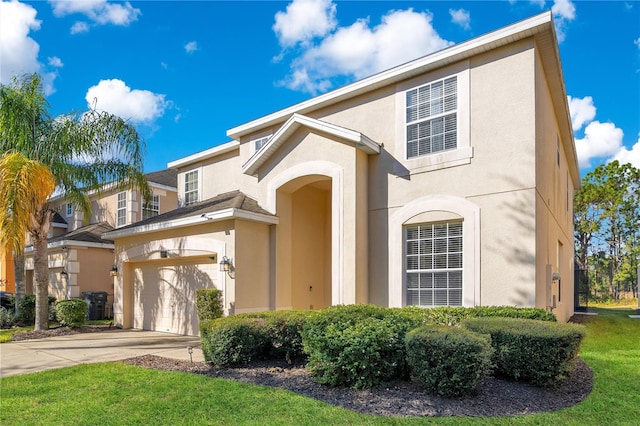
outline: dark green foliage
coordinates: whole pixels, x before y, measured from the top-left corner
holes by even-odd
[[[320,383],[336,386],[349,386],[357,388],[371,387],[405,374],[406,370],[404,339],[406,332],[418,325],[410,315],[403,315],[401,310],[385,308],[371,305],[350,305],[330,307],[319,312],[309,318],[303,332],[305,352],[309,354],[309,362],[308,367],[313,377]]]
[[[84,324],[87,320],[89,307],[88,303],[82,299],[72,299],[68,300],[62,300],[57,302],[56,307],[56,316],[61,325],[65,325],[71,327],[78,327]]]
[[[285,310],[281,311],[271,311],[241,314],[237,317],[252,318],[259,318],[265,321],[261,326],[269,342],[269,353],[267,354],[270,359],[285,359],[288,363],[294,359],[298,359],[306,357],[303,346],[302,331],[308,317],[314,313],[314,311],[302,310]]]
[[[209,320],[223,317],[223,312],[222,291],[217,289],[196,289],[196,307],[199,321],[200,323]]]
[[[461,325],[466,329],[479,333],[491,335],[491,342],[494,349],[494,362],[497,373],[517,380],[523,380],[541,386],[549,386],[561,379],[573,369],[573,364],[578,352],[581,342],[585,335],[584,327],[576,324],[564,324],[523,319],[503,318],[477,318],[464,321]]]
[[[495,317],[532,319],[555,322],[556,318],[554,314],[539,308],[520,308],[508,306],[486,306],[469,308],[461,307],[450,307],[422,308],[410,306],[401,309],[401,315],[409,317],[422,324],[429,325],[458,325],[462,321],[469,318],[482,317]]]
[[[483,378],[489,375],[492,368],[491,361],[493,353],[489,337],[468,331],[459,327],[441,326],[425,326],[413,330],[408,333],[405,340],[406,344],[407,360],[411,373],[411,380],[425,387],[435,394],[447,397],[460,396],[472,392]]]
[[[200,324],[201,343],[205,361],[218,366],[231,367],[248,363],[256,359],[263,358],[268,351],[269,343],[264,328],[265,320],[258,318],[246,318],[235,316],[231,316],[205,321]]]
[[[19,305],[20,312],[18,320],[22,323],[26,325],[33,325],[35,322],[35,314],[36,296],[33,294],[26,294]],[[49,320],[55,320],[55,308],[56,298],[52,296],[48,296],[50,317]]]

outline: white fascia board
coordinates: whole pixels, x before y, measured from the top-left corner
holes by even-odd
[[[253,175],[257,170],[285,140],[287,134],[296,130],[301,126],[304,126],[322,132],[330,134],[338,138],[354,143],[358,149],[362,150],[368,154],[379,154],[381,146],[359,132],[326,122],[305,116],[300,114],[294,113],[276,132],[263,147],[246,162],[242,168],[243,173]]]
[[[49,243],[47,247],[50,251],[58,248],[69,247],[94,248],[114,249],[114,244],[108,243],[101,243],[89,242],[70,240],[61,240],[53,243]],[[33,245],[25,248],[24,253],[30,253],[34,251]]]
[[[529,18],[470,40],[433,53],[418,59],[379,73],[281,110],[228,130],[226,135],[236,140],[244,135],[255,132],[265,127],[275,125],[294,113],[299,113],[303,114],[376,89],[405,79],[424,71],[442,66],[533,35],[554,24],[550,10]]]
[[[161,184],[152,182],[148,182],[149,186],[153,188],[169,191],[173,191],[177,192],[177,187],[174,187]]]
[[[273,216],[250,212],[233,208],[229,208],[223,210],[162,222],[146,225],[142,225],[122,230],[116,230],[103,234],[102,239],[113,239],[154,232],[171,229],[175,229],[194,225],[231,219],[242,219],[271,224],[277,224],[279,219]]]
[[[241,145],[238,141],[231,141],[220,145],[219,145],[209,149],[168,163],[167,167],[171,169],[175,169],[218,156],[236,149]]]

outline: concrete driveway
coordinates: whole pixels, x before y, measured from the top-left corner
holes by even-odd
[[[149,354],[178,359],[189,360],[188,346],[193,348],[193,362],[204,362],[199,337],[177,335],[159,332],[136,330],[122,330],[116,329],[107,331],[72,335],[5,343],[0,344],[0,377],[4,377],[82,364],[113,361]]]

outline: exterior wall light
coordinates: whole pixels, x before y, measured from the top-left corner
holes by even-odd
[[[232,265],[231,260],[225,256],[224,255],[222,259],[219,263],[221,272],[227,272],[227,273],[231,271]]]
[[[118,270],[116,265],[113,265],[110,270],[109,272],[111,277],[114,277],[118,275]]]
[[[60,273],[60,277],[62,278],[66,278],[68,277],[68,273],[67,271],[63,269]]]

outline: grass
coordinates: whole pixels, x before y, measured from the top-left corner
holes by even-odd
[[[414,425],[433,424],[456,425],[576,425],[606,424],[610,426],[637,424],[640,414],[640,394],[637,390],[640,382],[640,320],[627,318],[632,309],[595,308],[599,315],[588,320],[586,337],[579,356],[593,369],[595,382],[593,392],[580,404],[557,412],[508,418],[387,418],[357,414],[283,390],[243,384],[184,373],[149,370],[117,363],[93,364],[6,378],[0,381],[0,425],[39,425],[43,424],[72,425],[98,424],[105,425],[179,424],[189,425],[242,424],[255,425],[285,424],[314,425],[329,424]]]

